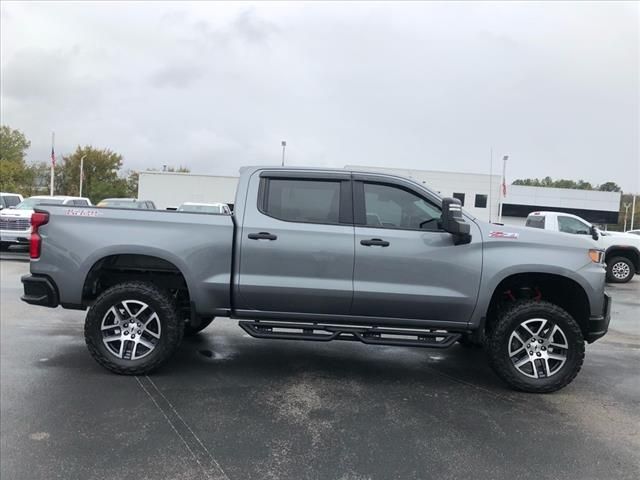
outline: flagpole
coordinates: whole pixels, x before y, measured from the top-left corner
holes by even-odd
[[[488,196],[489,210],[489,223],[491,223],[492,213],[492,179],[493,154],[493,148],[491,145],[490,150],[490,158],[489,179],[489,192]]]
[[[52,137],[51,158],[50,181],[50,195],[53,196],[54,194],[54,178],[55,158],[55,152],[54,148],[55,142],[55,133],[56,132],[52,131]]]
[[[502,224],[503,199],[506,195],[506,164],[508,159],[508,155],[503,155],[503,162],[502,181],[499,206],[498,223]]]

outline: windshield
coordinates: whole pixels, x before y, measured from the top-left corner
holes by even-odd
[[[33,197],[25,200],[19,204],[14,208],[18,209],[29,210],[33,209],[37,205],[46,203],[47,204],[63,204],[63,199],[43,198],[33,198]]]
[[[181,205],[178,210],[179,211],[191,212],[212,213],[218,214],[220,213],[224,213],[221,206],[213,205]]]

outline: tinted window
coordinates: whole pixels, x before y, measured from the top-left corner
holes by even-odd
[[[539,215],[537,216],[529,216],[526,221],[525,226],[530,227],[544,229],[545,227],[545,216]]]
[[[371,183],[364,183],[366,225],[373,227],[438,230],[441,217],[441,209],[416,194],[395,186]]]
[[[19,209],[34,209],[37,205],[46,203],[47,204],[63,204],[63,199],[41,198],[34,198],[32,197],[25,200],[19,204],[16,208]]]
[[[73,201],[73,204],[76,206],[88,206],[88,204],[87,200],[81,199],[77,199]]]
[[[476,194],[475,197],[475,202],[474,206],[477,208],[486,208],[487,204],[487,195],[480,194]]]
[[[20,199],[18,196],[12,195],[6,195],[2,197],[2,203],[4,207],[9,207],[18,205],[20,203]]]
[[[567,233],[578,234],[590,234],[590,227],[586,224],[581,221],[571,217],[563,216],[558,216],[558,225],[559,231]]]
[[[271,179],[267,181],[263,209],[265,213],[276,218],[288,221],[299,222],[324,223],[339,223],[340,181],[323,181],[291,179]]]
[[[463,193],[453,193],[453,198],[460,200],[462,206],[464,206],[465,202],[465,194]]]

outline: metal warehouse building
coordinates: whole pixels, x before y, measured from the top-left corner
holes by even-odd
[[[406,177],[423,184],[443,196],[459,198],[463,204],[464,209],[481,220],[498,222],[499,201],[503,200],[503,211],[502,224],[523,225],[528,213],[538,210],[560,211],[577,215],[595,224],[617,223],[619,211],[621,193],[509,185],[506,197],[501,198],[501,179],[499,175],[359,166],[346,166],[345,169],[373,171],[392,174]],[[139,177],[138,199],[153,200],[158,208],[163,209],[179,206],[182,202],[199,202],[208,203],[219,202],[233,204],[238,177],[169,172],[142,171]]]

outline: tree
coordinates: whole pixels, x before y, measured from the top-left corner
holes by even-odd
[[[119,175],[122,164],[122,156],[108,149],[99,149],[89,146],[82,147],[78,146],[73,154],[63,157],[61,164],[56,169],[56,191],[63,194],[75,196],[79,195],[80,165],[83,156],[84,162],[83,196],[89,197],[92,202],[96,203],[105,198],[112,197],[124,197],[128,194],[127,180]]]
[[[595,190],[617,192],[621,190],[617,184],[613,182],[608,182],[604,183],[599,186],[595,186],[588,182],[581,179],[577,181],[566,179],[554,180],[548,176],[541,179],[536,178],[518,179],[511,183],[517,185],[560,188],[587,190]]]
[[[4,125],[0,127],[0,190],[2,191],[22,193],[27,182],[28,184],[28,168],[25,162],[26,151],[29,149],[30,143],[22,132],[12,129],[8,126]]]
[[[617,192],[621,191],[621,188],[614,182],[609,181],[602,184],[598,186],[598,190],[602,191],[613,192]]]

